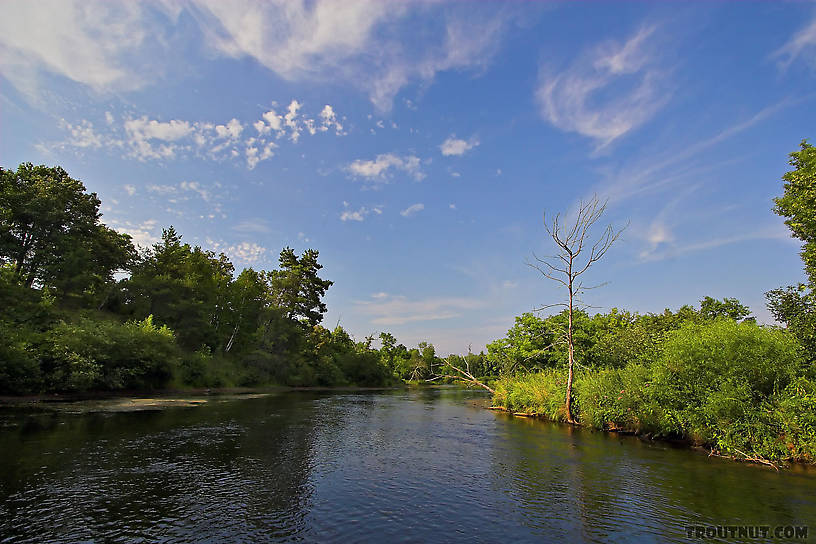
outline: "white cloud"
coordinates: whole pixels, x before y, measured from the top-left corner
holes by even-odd
[[[370,317],[370,323],[374,325],[390,326],[416,322],[457,318],[462,315],[462,311],[476,309],[486,306],[485,301],[468,298],[450,297],[429,298],[418,300],[411,300],[403,296],[395,296],[380,292],[372,295],[372,300],[360,301],[355,302],[355,306],[361,313]]]
[[[424,204],[420,203],[415,203],[399,213],[404,217],[410,217],[425,209]]]
[[[378,182],[387,182],[390,176],[389,172],[393,169],[404,171],[418,181],[424,179],[425,175],[421,169],[421,160],[417,157],[413,155],[401,157],[391,153],[377,155],[374,160],[365,160],[357,159],[345,167],[346,171],[356,178],[362,178],[369,181]]]
[[[639,30],[623,44],[611,43],[602,44],[581,57],[563,72],[554,75],[542,68],[540,85],[536,93],[542,116],[559,129],[577,133],[595,140],[599,150],[649,120],[668,100],[670,93],[664,81],[665,76],[654,55],[655,47],[653,37],[655,27],[647,27]]]
[[[408,84],[430,84],[440,71],[483,69],[493,56],[508,21],[509,9],[440,6],[432,2],[392,3],[375,0],[272,0],[261,2],[250,0],[189,0],[182,2],[167,0],[147,4],[98,0],[8,0],[0,3],[0,70],[24,93],[35,95],[41,72],[56,73],[100,92],[135,90],[174,70],[169,61],[180,62],[183,40],[201,39],[212,52],[231,57],[251,57],[286,80],[342,81],[361,88],[379,110],[390,110],[395,95]],[[415,35],[417,12],[441,22],[425,29],[420,40],[406,38],[409,32]],[[196,20],[199,29],[187,32],[179,20]]]
[[[335,112],[331,105],[326,104],[320,114],[321,122],[320,131],[326,131],[332,128],[334,128],[336,135],[343,135],[343,125],[338,120]]]
[[[153,184],[146,187],[147,192],[161,196],[166,201],[173,204],[189,200],[195,195],[208,204],[211,210],[223,216],[222,209],[220,202],[212,193],[197,182],[193,181],[183,181],[176,185],[163,185]],[[220,187],[217,183],[215,187]]]
[[[135,223],[128,221],[120,221],[113,219],[107,222],[118,232],[130,235],[135,245],[146,247],[158,242],[160,239],[160,231],[157,220],[153,219],[146,220],[140,223]]]
[[[264,247],[254,242],[247,241],[231,244],[207,238],[206,242],[210,249],[217,253],[222,253],[226,255],[237,264],[247,265],[251,266],[264,261],[268,250]]]
[[[233,140],[237,140],[240,136],[243,130],[243,126],[237,119],[233,118],[225,125],[215,125],[215,131],[218,138]]]
[[[105,118],[107,124],[101,131],[97,130],[91,121],[83,119],[74,124],[61,120],[58,126],[67,133],[65,141],[44,145],[42,149],[57,148],[73,148],[77,150],[102,148],[123,150],[126,156],[143,161],[172,159],[191,156],[214,160],[244,157],[247,168],[254,169],[258,163],[274,157],[278,144],[274,141],[288,135],[291,142],[297,142],[304,128],[310,134],[323,133],[333,129],[336,136],[343,136],[347,134],[332,107],[326,104],[318,114],[318,121],[301,113],[302,104],[293,99],[284,118],[271,109],[254,122],[243,122],[235,118],[221,124],[208,121],[193,121],[177,119],[162,121],[144,116],[124,119],[120,125],[107,111]],[[253,126],[258,134],[243,137],[245,126]]]
[[[433,4],[386,3],[376,0],[338,2],[331,0],[282,0],[259,3],[245,1],[199,0],[194,11],[203,29],[207,41],[217,52],[234,57],[249,56],[287,80],[335,80],[339,77],[364,89],[380,111],[390,109],[395,95],[406,85],[415,82],[431,82],[439,72],[455,69],[483,68],[495,50],[506,22],[501,12],[482,15],[472,8],[448,9],[433,15],[444,21],[444,31],[423,37],[423,47],[416,51],[412,41],[396,39],[394,24],[421,10],[426,13],[434,8]]]
[[[345,222],[346,221],[356,221],[360,222],[364,221],[364,219],[368,212],[364,206],[358,210],[345,210],[341,213],[340,220]]]
[[[382,206],[377,206],[370,208],[363,206],[356,210],[349,209],[349,203],[344,201],[343,203],[345,210],[341,213],[340,218],[341,221],[356,221],[360,222],[364,221],[366,217],[372,213],[376,215],[382,215]]]
[[[135,51],[149,49],[159,41],[155,39],[158,25],[151,25],[146,22],[146,8],[138,3],[76,0],[8,1],[0,2],[0,71],[21,91],[32,99],[37,99],[39,80],[44,72],[56,74],[88,86],[98,92],[112,90],[133,90],[145,83],[143,74],[152,73],[145,68],[152,64],[150,56],[134,58]]]
[[[75,125],[70,124],[61,118],[59,125],[60,128],[69,132],[69,139],[66,141],[66,145],[78,148],[98,148],[103,145],[103,141],[99,134],[95,132],[93,125],[90,121],[84,120]]]
[[[188,121],[172,120],[168,122],[160,122],[156,120],[149,120],[145,117],[137,119],[129,119],[124,124],[125,129],[134,139],[156,139],[166,141],[176,141],[190,134],[193,130],[193,126]]]
[[[443,156],[460,156],[479,145],[479,141],[474,136],[468,140],[458,139],[453,135],[449,137],[439,146]]]
[[[755,240],[784,240],[793,241],[788,230],[779,224],[773,226],[735,235],[726,235],[683,244],[667,244],[666,250],[658,251],[645,251],[640,254],[640,260],[644,262],[657,261],[681,256],[690,253],[712,249],[727,245]]]
[[[292,100],[287,109],[287,112],[284,116],[284,125],[290,129],[290,139],[294,142],[298,141],[302,128],[297,120],[298,112],[303,105],[296,100]]]
[[[136,189],[135,186],[131,185],[128,184],[123,186],[128,195],[128,196],[132,196],[136,193]]]
[[[266,220],[258,218],[252,219],[245,220],[233,226],[232,229],[238,232],[251,233],[268,233],[273,232]]]
[[[267,252],[266,248],[256,243],[245,241],[228,247],[224,249],[224,253],[232,257],[237,260],[247,264],[255,264],[263,259]]]
[[[809,53],[811,55],[805,59],[816,65],[816,16],[811,21],[802,28],[787,42],[780,48],[771,55],[779,59],[780,68],[785,69],[801,55]]]
[[[646,233],[645,238],[648,246],[639,253],[642,260],[647,260],[650,256],[654,255],[657,250],[663,247],[667,244],[673,243],[675,239],[674,235],[666,224],[660,218],[651,223]]]
[[[604,180],[592,187],[587,196],[594,194],[609,198],[610,203],[620,202],[646,193],[677,186],[699,177],[702,173],[721,165],[717,163],[705,162],[696,156],[738,135],[764,121],[795,102],[784,100],[776,104],[764,108],[749,118],[727,127],[710,137],[702,139],[698,138],[694,141],[667,151],[665,146],[658,145],[657,150],[640,154],[647,159],[635,161],[607,174]]]

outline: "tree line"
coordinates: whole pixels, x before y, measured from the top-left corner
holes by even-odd
[[[0,394],[19,394],[182,387],[254,386],[276,384],[299,386],[390,385],[403,380],[428,380],[444,363],[427,342],[409,350],[387,331],[380,335],[381,348],[374,349],[372,336],[358,342],[339,325],[331,330],[321,325],[327,309],[323,299],[333,282],[322,277],[318,250],[308,249],[299,254],[287,246],[280,253],[277,270],[237,269],[226,255],[186,243],[173,226],[163,229],[161,239],[150,247],[137,249],[129,236],[102,224],[99,198],[61,168],[25,163],[15,170],[0,168]]]

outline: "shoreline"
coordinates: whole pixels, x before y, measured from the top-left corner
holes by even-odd
[[[568,423],[551,419],[538,413],[514,412],[501,406],[490,405],[485,408],[489,410],[503,413],[511,417],[516,417],[541,420],[550,423],[583,429],[592,432],[600,432],[633,437],[646,442],[658,442],[672,445],[676,447],[695,451],[708,456],[756,466],[760,466],[774,469],[780,473],[780,467],[787,470],[801,470],[812,471],[816,470],[816,463],[806,463],[798,461],[784,460],[776,464],[766,459],[748,456],[742,457],[720,453],[703,445],[695,443],[686,439],[672,438],[657,438],[649,434],[623,429],[609,428],[599,429],[578,423]]]

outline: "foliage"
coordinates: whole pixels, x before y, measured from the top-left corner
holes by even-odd
[[[659,424],[660,406],[653,400],[649,383],[651,375],[650,369],[640,364],[633,364],[622,368],[603,369],[584,373],[576,383],[576,393],[579,409],[579,419],[585,424],[598,429],[605,429],[655,433],[660,429]]]
[[[797,339],[803,347],[806,355],[811,364],[816,363],[816,295],[802,283],[797,286],[790,286],[773,290],[766,293],[767,305],[776,320],[785,324],[787,328]]]
[[[738,422],[744,422],[751,412],[787,387],[801,371],[801,361],[795,340],[785,331],[748,324],[740,324],[724,319],[700,325],[691,324],[679,330],[667,340],[662,356],[653,369],[653,395],[664,411],[662,426],[665,431],[707,443],[716,441],[724,445],[734,437],[723,433],[733,433]]]
[[[670,334],[663,343],[660,356],[651,366],[635,363],[619,368],[598,368],[582,372],[575,385],[576,416],[580,423],[595,428],[680,438],[738,457],[811,461],[816,460],[816,389],[810,367],[804,365],[796,339],[787,331],[721,317],[713,320],[690,321]],[[493,403],[512,411],[537,414],[558,421],[564,421],[564,399],[559,394],[565,378],[562,370],[549,370],[506,376],[497,383]]]
[[[94,389],[113,390],[154,388],[164,386],[171,377],[173,367],[178,363],[179,351],[172,331],[168,327],[155,325],[151,315],[143,320],[124,323],[83,317],[72,323],[62,322],[46,334],[41,347],[42,367],[48,389],[59,390],[82,391]]]
[[[303,319],[310,328],[320,323],[327,308],[321,299],[333,282],[319,278],[318,273],[323,267],[317,261],[319,252],[311,249],[304,251],[300,259],[291,248],[287,247],[281,251],[279,261],[280,269],[272,272],[270,280],[273,300],[277,306],[284,309],[290,319]]]
[[[36,335],[33,331],[0,321],[0,394],[24,394],[35,393],[39,390],[42,380],[38,361],[35,355],[33,344],[36,340]]]
[[[784,185],[784,194],[774,200],[776,213],[786,218],[785,224],[789,227],[793,235],[804,242],[802,256],[811,286],[816,285],[816,149],[805,141],[801,141],[800,150],[791,153],[789,164],[795,168],[783,175]]]
[[[512,412],[518,412],[541,415],[555,421],[566,421],[566,414],[564,394],[564,388],[567,378],[565,370],[555,369],[544,369],[544,370],[503,377],[495,384],[494,405],[502,407]]]
[[[135,254],[129,236],[118,233],[100,223],[99,200],[95,193],[86,193],[84,185],[71,177],[60,167],[35,166],[27,162],[14,171],[0,168],[0,263],[12,265],[16,280],[28,287],[36,284],[53,287],[63,294],[71,293],[89,296],[97,294],[112,281],[114,272],[125,268]]]

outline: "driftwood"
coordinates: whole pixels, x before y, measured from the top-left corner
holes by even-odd
[[[450,356],[446,361],[446,364],[459,374],[453,375],[447,374],[434,376],[434,377],[425,381],[431,382],[441,378],[446,378],[464,382],[468,384],[468,386],[477,386],[489,391],[492,395],[496,392],[490,387],[476,378],[470,371],[468,362],[466,358],[460,357],[464,362],[465,369],[459,368],[452,363],[454,356]]]
[[[756,463],[772,467],[778,472],[779,470],[778,466],[772,462],[758,455],[751,456],[740,450],[734,449],[735,452],[743,456],[744,457],[738,457],[731,455],[724,455],[712,449],[709,453],[709,457],[714,456],[739,461]]]

